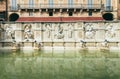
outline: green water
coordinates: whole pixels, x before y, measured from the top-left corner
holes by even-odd
[[[120,52],[116,52],[102,51],[104,52],[96,51],[62,51],[58,50],[60,51],[50,51],[32,52],[33,53],[26,52],[28,53],[18,52],[6,53],[0,52],[0,79],[120,79]]]

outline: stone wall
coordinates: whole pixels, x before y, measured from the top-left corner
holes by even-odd
[[[119,22],[83,22],[76,22],[72,23],[1,23],[0,28],[0,47],[9,47],[13,46],[17,44],[21,44],[21,46],[25,46],[32,47],[37,46],[40,44],[44,47],[57,47],[55,46],[62,47],[79,47],[84,44],[88,47],[100,47],[101,45],[105,46],[109,45],[111,48],[112,46],[115,47],[120,46],[120,26],[119,28],[120,24]]]

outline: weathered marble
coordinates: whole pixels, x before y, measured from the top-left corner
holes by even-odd
[[[80,40],[82,40],[86,42],[86,47],[95,47],[97,48],[102,47],[106,47],[101,44],[105,41],[103,40],[107,40],[108,42],[109,47],[115,47],[119,49],[120,45],[119,46],[120,40],[119,41],[120,37],[120,23],[118,22],[78,22],[68,23],[64,22],[66,23],[10,23],[0,24],[0,41],[1,45],[4,41],[5,44],[6,42],[5,47],[8,42],[13,43],[14,41],[18,43],[19,41],[22,45],[21,46],[30,46],[34,47],[35,43],[38,42],[42,44],[44,48],[45,47],[53,47],[57,46],[70,47],[81,47],[82,45],[80,42]],[[27,45],[28,41],[30,43],[32,43]],[[2,44],[0,47],[2,48],[3,46]]]

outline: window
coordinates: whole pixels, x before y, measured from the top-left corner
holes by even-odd
[[[5,13],[4,12],[0,12],[0,18],[5,18]]]
[[[68,7],[71,8],[73,7],[73,0],[68,0]]]
[[[89,10],[88,15],[91,16],[92,16],[92,10]]]
[[[53,12],[49,12],[49,16],[53,16]]]
[[[29,0],[29,8],[33,8],[34,6],[34,0]]]
[[[93,4],[93,0],[87,0],[87,3],[88,9],[92,9]]]
[[[111,6],[111,0],[106,0],[106,6]]]
[[[33,12],[30,11],[29,14],[29,16],[33,16]]]
[[[11,0],[11,4],[10,2],[11,6],[11,10],[17,10],[17,0]]]
[[[111,0],[106,0],[106,9],[108,12],[111,8]]]
[[[53,0],[49,0],[49,7],[53,7],[54,3],[53,4]]]
[[[73,16],[73,13],[71,12],[69,12],[69,16]]]

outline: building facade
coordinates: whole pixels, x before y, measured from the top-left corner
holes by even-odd
[[[120,0],[118,2],[118,14],[117,12],[118,16],[118,20],[120,20]]]
[[[8,15],[9,21],[27,22],[47,22],[45,21],[52,22],[62,22],[79,21],[98,20],[117,20],[118,14],[117,9],[118,11],[118,0],[8,0],[9,7],[8,10]]]
[[[6,1],[4,0],[0,0],[0,21],[4,21],[5,20],[6,8]]]

